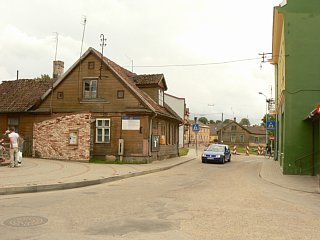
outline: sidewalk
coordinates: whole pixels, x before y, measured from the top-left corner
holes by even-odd
[[[320,184],[318,176],[311,176],[289,175],[283,175],[280,168],[279,162],[272,159],[264,159],[259,175],[263,179],[269,182],[282,187],[293,190],[311,193],[320,193]]]
[[[166,170],[196,159],[200,159],[201,150],[198,150],[198,157],[194,149],[190,149],[187,156],[180,157],[157,161],[147,164],[96,164],[79,162],[61,161],[31,158],[24,158],[23,165],[17,168],[11,168],[4,166],[0,166],[0,195],[58,190],[75,188],[105,183],[161,171]],[[269,159],[263,159],[259,176],[264,180],[279,186],[289,189],[312,193],[320,193],[318,177],[306,176],[293,176],[283,175],[280,169],[279,162]]]
[[[0,195],[46,191],[68,189],[81,187],[99,184],[147,174],[166,170],[195,159],[196,155],[195,150],[190,149],[189,154],[186,156],[156,161],[149,164],[98,164],[78,162],[63,161],[32,158],[24,158],[21,167],[13,168],[5,166],[0,166]]]

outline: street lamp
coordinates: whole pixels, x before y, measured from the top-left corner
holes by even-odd
[[[264,96],[266,100],[266,120],[265,124],[266,132],[266,146],[268,142],[268,138],[267,140],[268,136],[267,124],[268,118],[268,114],[267,110],[268,102],[267,96],[261,92],[259,92],[259,94]]]

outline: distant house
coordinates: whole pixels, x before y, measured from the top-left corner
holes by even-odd
[[[249,146],[256,147],[260,145],[265,146],[266,141],[265,128],[260,126],[243,126],[234,121],[231,121],[231,122],[227,124],[218,130],[218,134],[219,142],[223,141],[225,144],[243,146]],[[222,135],[222,140],[221,138]]]
[[[208,124],[208,125],[210,129],[210,135],[209,142],[211,143],[218,142],[219,140],[218,134],[218,130],[221,128],[222,124],[220,123],[215,123],[211,124]]]
[[[55,80],[26,80],[4,81],[0,86],[0,131],[4,132],[8,127],[14,127],[25,139],[25,154],[45,158],[77,160],[88,160],[93,157],[119,159],[135,162],[149,162],[155,160],[178,156],[178,146],[179,126],[183,123],[183,119],[171,108],[164,102],[164,93],[168,88],[163,74],[138,75],[123,68],[107,58],[93,48],[90,48],[63,74],[63,63],[59,61],[55,62],[54,69]]]
[[[190,127],[190,122],[189,118],[190,114],[189,108],[187,108],[185,109],[184,122],[184,146],[189,147],[190,143],[191,136]]]
[[[180,148],[184,146],[185,144],[185,140],[184,136],[185,130],[184,130],[187,123],[187,121],[185,121],[186,109],[186,105],[185,98],[181,98],[165,93],[164,95],[164,99],[165,103],[169,105],[179,116],[182,119],[184,119],[183,125],[179,126],[179,146]]]

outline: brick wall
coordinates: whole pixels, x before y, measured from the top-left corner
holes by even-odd
[[[87,113],[79,114],[60,116],[53,119],[47,120],[34,124],[33,135],[33,156],[35,157],[55,159],[66,160],[90,160],[90,128],[91,116],[88,112]]]

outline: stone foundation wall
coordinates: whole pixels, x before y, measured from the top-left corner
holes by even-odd
[[[91,115],[87,112],[82,114],[78,114],[62,116],[47,120],[34,124],[33,137],[33,156],[35,157],[64,160],[83,160],[90,161],[90,131]]]

